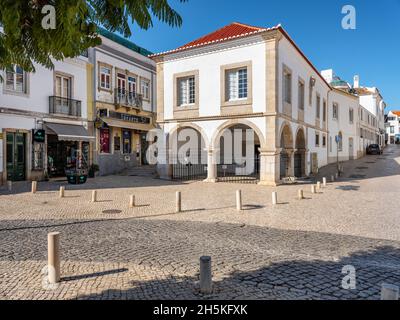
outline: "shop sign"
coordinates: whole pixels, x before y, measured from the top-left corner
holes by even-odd
[[[46,142],[45,141],[45,130],[41,129],[33,129],[33,142],[42,143]]]

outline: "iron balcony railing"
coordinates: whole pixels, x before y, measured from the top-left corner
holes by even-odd
[[[124,89],[116,88],[115,91],[115,104],[122,106],[129,107],[138,108],[142,108],[143,98],[143,96],[134,92],[130,92]]]
[[[72,99],[55,96],[50,96],[49,99],[49,113],[52,114],[57,114],[73,116],[77,117],[81,117],[81,101]]]

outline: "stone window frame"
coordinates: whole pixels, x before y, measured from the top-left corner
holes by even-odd
[[[282,64],[282,100],[283,108],[285,111],[285,106],[292,108],[293,98],[293,73],[292,69],[287,66],[286,64]],[[286,74],[289,74],[290,76],[290,103],[286,101],[285,97],[286,93],[285,78]]]
[[[74,94],[75,94],[74,89],[75,79],[73,74],[66,73],[61,71],[55,70],[53,73],[53,95],[56,96],[56,77],[59,76],[67,78],[71,79],[70,80],[70,97],[67,98],[69,99],[73,99],[75,98]]]
[[[332,105],[332,120],[337,121],[339,120],[339,104],[337,102],[333,102]],[[336,118],[335,115],[335,111],[334,113],[335,108],[336,106]]]
[[[305,109],[306,101],[305,97],[306,91],[305,80],[303,80],[299,75],[298,80],[298,109],[304,111]],[[304,85],[303,86],[303,105],[301,109],[300,105],[300,84]]]
[[[137,92],[138,90],[142,96],[143,100],[143,101],[150,102],[151,100],[152,88],[151,84],[151,80],[143,76],[140,76],[136,79],[138,79],[138,82],[139,88],[137,88]],[[145,98],[144,93],[142,91],[142,81],[144,81],[148,83],[149,97],[147,98]]]
[[[349,108],[349,122],[350,124],[354,124],[354,110],[353,108]]]
[[[6,69],[3,69],[3,84],[2,82],[3,88],[3,94],[6,95],[11,95],[28,98],[30,97],[30,73],[23,70],[23,76],[25,84],[25,88],[24,92],[20,92],[13,90],[8,90],[6,87]]]
[[[174,119],[194,118],[199,117],[199,69],[195,70],[192,70],[184,72],[178,73],[173,74],[173,109]],[[178,89],[178,83],[179,79],[188,77],[195,77],[195,103],[193,104],[181,106],[178,105],[178,96],[179,98]]]
[[[253,95],[253,63],[250,59],[249,61],[244,61],[220,66],[220,90],[221,94],[220,98],[221,102],[221,111],[228,110],[234,113],[236,112],[243,113],[252,113]],[[226,76],[228,71],[238,70],[247,68],[247,98],[243,99],[233,100],[231,101],[227,100],[227,78]]]
[[[326,134],[323,134],[322,137],[322,147],[325,148],[327,147],[327,138]]]
[[[322,116],[323,118],[322,120],[325,124],[327,121],[327,100],[324,98],[323,97],[322,104]]]
[[[315,134],[315,146],[318,147],[320,146],[320,137],[321,137],[320,133],[316,131]],[[318,140],[317,138],[318,136]]]
[[[316,120],[321,120],[321,96],[319,92],[317,90],[316,95],[316,101],[315,105],[316,109]]]
[[[97,87],[98,91],[102,91],[107,92],[112,94],[113,90],[113,71],[114,67],[110,64],[104,62],[98,61],[98,66],[97,75],[98,73],[97,80],[98,78],[98,83]],[[110,69],[110,87],[109,89],[101,87],[101,67],[104,67]]]

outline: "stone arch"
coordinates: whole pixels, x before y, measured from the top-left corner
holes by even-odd
[[[285,121],[282,125],[280,130],[279,139],[279,144],[281,152],[280,153],[280,179],[283,180],[289,177],[293,177],[294,173],[294,154],[293,156],[294,146],[293,135],[291,126],[289,122]]]
[[[296,134],[294,160],[294,176],[297,178],[305,177],[306,175],[306,153],[307,145],[306,140],[305,131],[303,127],[299,127],[297,130]]]
[[[248,127],[254,130],[255,133],[260,141],[261,150],[262,149],[266,148],[266,141],[264,136],[260,129],[253,123],[252,122],[245,119],[232,119],[225,122],[216,129],[211,139],[211,147],[216,148],[219,144],[220,138],[221,138],[223,134],[225,129],[227,129],[236,125],[243,125]]]
[[[293,141],[293,135],[291,126],[289,122],[285,121],[282,125],[280,131],[279,136],[278,136],[280,140],[279,141],[279,145],[281,149],[293,149],[294,146]]]
[[[207,135],[204,129],[198,125],[193,123],[183,123],[185,124],[180,124],[176,125],[172,130],[171,129],[167,135],[168,146],[169,146],[170,138],[181,129],[187,128],[191,128],[195,130],[200,133],[204,141],[206,149],[207,148],[209,147],[209,140]]]
[[[295,146],[296,150],[305,149],[307,148],[306,137],[304,128],[300,126],[301,127],[298,127],[296,134]]]

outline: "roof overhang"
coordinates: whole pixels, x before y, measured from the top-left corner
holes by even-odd
[[[95,137],[89,135],[88,131],[81,125],[62,124],[58,123],[52,123],[46,122],[45,124],[47,128],[54,132],[58,137],[59,141],[90,141],[95,140]]]

